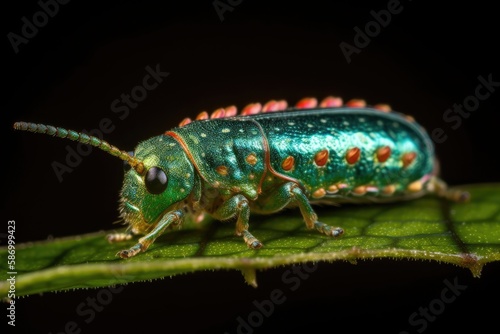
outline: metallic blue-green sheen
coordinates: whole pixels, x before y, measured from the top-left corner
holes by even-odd
[[[263,192],[285,182],[285,178],[295,179],[303,186],[311,200],[313,191],[321,188],[326,189],[333,184],[346,184],[346,188],[334,194],[327,194],[325,198],[353,197],[360,198],[351,192],[356,187],[366,185],[370,186],[370,192],[365,195],[371,197],[384,196],[378,189],[388,185],[395,185],[396,191],[391,197],[403,197],[407,195],[406,188],[410,183],[433,173],[435,160],[433,145],[429,137],[420,125],[395,112],[386,113],[370,108],[329,108],[325,109],[291,110],[281,112],[198,121],[173,130],[181,136],[187,145],[201,176],[208,182],[225,189],[238,188],[250,198],[256,198],[262,175],[266,172],[261,191]],[[346,162],[346,152],[355,146],[361,150],[361,157],[357,163],[351,165]],[[329,159],[325,166],[317,166],[314,161],[315,153],[326,149],[329,153]],[[377,149],[386,146],[391,147],[391,154],[388,160],[382,163],[375,158]],[[410,152],[416,152],[416,159],[407,167],[403,169],[402,155]],[[295,158],[293,170],[285,171],[282,167],[282,163],[289,155]],[[253,152],[259,161],[255,165],[251,165],[244,159]],[[218,166],[227,166],[228,175],[219,175],[216,170]],[[269,153],[269,162],[275,174],[271,173],[266,166],[265,157],[266,149]]]

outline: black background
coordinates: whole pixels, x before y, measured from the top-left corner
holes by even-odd
[[[40,122],[79,130],[96,128],[102,118],[110,118],[117,128],[105,138],[118,147],[129,150],[139,142],[175,126],[184,117],[234,104],[241,108],[247,103],[282,98],[294,103],[302,97],[336,95],[349,98],[365,98],[369,103],[388,102],[397,110],[410,114],[429,130],[442,126],[449,138],[436,146],[444,177],[451,185],[500,181],[495,156],[498,152],[498,120],[499,92],[494,93],[454,131],[442,119],[444,111],[473,94],[480,75],[499,81],[498,20],[495,8],[484,5],[437,5],[420,1],[402,2],[403,10],[348,63],[338,46],[342,41],[353,44],[355,26],[361,27],[373,20],[369,11],[385,9],[388,2],[328,2],[244,1],[225,14],[222,23],[211,1],[159,3],[150,1],[71,2],[60,6],[58,14],[15,54],[6,36],[10,32],[20,34],[23,16],[30,17],[41,8],[34,0],[4,3],[2,13],[4,85],[2,103],[3,220],[16,219],[16,238],[22,242],[111,229],[117,217],[117,200],[122,178],[122,162],[102,152],[94,152],[59,183],[50,165],[54,160],[64,162],[68,141],[12,131],[12,123],[17,120]],[[294,292],[280,279],[288,267],[258,272],[259,289],[246,286],[239,271],[203,272],[152,282],[129,284],[88,325],[76,312],[76,306],[99,290],[84,290],[24,298],[17,303],[17,332],[35,333],[62,332],[67,321],[76,321],[84,332],[143,332],[156,326],[162,333],[236,332],[238,315],[246,318],[255,308],[251,301],[268,299],[272,289],[282,289],[287,299],[255,332],[323,332],[356,333],[371,332],[398,333],[404,330],[417,332],[408,322],[408,316],[440,296],[445,279],[467,285],[467,290],[427,327],[425,333],[453,332],[471,324],[479,333],[497,327],[500,263],[486,265],[480,279],[472,277],[469,270],[432,262],[377,260],[357,263],[322,263]],[[110,103],[142,82],[146,67],[158,65],[171,75],[122,121],[110,110]]]

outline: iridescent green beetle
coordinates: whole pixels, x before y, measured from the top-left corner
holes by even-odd
[[[340,98],[327,97],[319,105],[315,98],[304,98],[293,108],[288,109],[285,101],[270,101],[263,106],[257,103],[248,105],[238,116],[234,106],[217,110],[209,117],[204,111],[193,121],[186,119],[178,127],[140,143],[131,155],[97,138],[73,131],[39,124],[18,122],[14,125],[15,129],[47,134],[77,141],[97,147],[125,161],[128,167],[121,192],[121,216],[129,227],[128,232],[107,236],[110,242],[129,240],[135,234],[145,234],[134,246],[117,254],[124,259],[145,251],[168,227],[180,225],[188,213],[199,220],[207,213],[217,220],[236,219],[236,232],[250,248],[257,249],[264,245],[249,232],[250,213],[271,214],[288,207],[299,206],[307,227],[336,238],[343,234],[343,229],[321,223],[311,205],[316,203],[331,204],[346,202],[386,202],[416,198],[431,192],[455,201],[469,200],[466,192],[448,190],[446,184],[439,179],[433,144],[423,128],[410,117],[391,111],[387,104],[368,107],[363,100],[351,100],[344,105]]]

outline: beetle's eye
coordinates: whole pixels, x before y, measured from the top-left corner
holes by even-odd
[[[129,171],[131,169],[131,165],[126,161],[124,161],[123,164],[123,168],[125,173]],[[130,151],[126,153],[130,154],[129,155],[133,157],[134,156],[134,152],[132,151]]]
[[[157,167],[151,167],[147,172],[145,176],[145,182],[146,188],[150,194],[159,194],[163,192],[166,188],[168,179],[166,174],[161,168]]]

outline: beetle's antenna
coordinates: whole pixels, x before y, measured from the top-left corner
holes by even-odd
[[[98,148],[125,161],[141,175],[145,173],[143,162],[136,158],[131,156],[125,151],[123,151],[96,137],[84,134],[73,130],[41,124],[21,122],[16,122],[13,126],[15,130],[19,130],[50,135],[68,139],[90,145]]]

